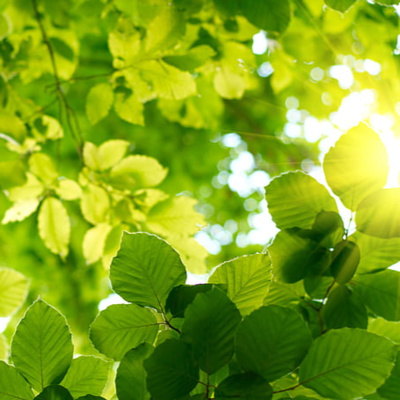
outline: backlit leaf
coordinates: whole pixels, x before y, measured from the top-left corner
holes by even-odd
[[[71,334],[64,317],[55,309],[43,301],[39,299],[29,308],[17,327],[15,334],[12,341],[11,350],[12,359],[19,372],[25,377],[35,390],[41,391],[47,386],[51,384],[60,382],[69,367],[72,360],[73,348],[71,338]]]
[[[175,250],[166,242],[156,236],[144,233],[136,233],[130,234],[125,232],[123,236],[120,249],[117,255],[113,260],[110,271],[110,277],[114,290],[126,300],[144,306],[154,307],[160,311],[163,311],[168,294],[174,287],[185,283],[186,277],[186,273],[185,268]]]
[[[96,348],[105,355],[116,360],[121,360],[127,351],[145,342],[152,343],[157,335],[159,325],[153,313],[148,309],[140,307],[134,304],[117,304],[109,307],[101,312],[92,324],[90,331],[90,338]]]
[[[8,360],[9,353],[8,350],[8,344],[6,339],[4,335],[2,334],[0,334],[0,360],[4,360],[4,361]]]
[[[86,101],[86,113],[89,120],[92,126],[108,115],[110,109],[113,102],[113,92],[111,87],[109,83],[101,83],[92,87],[89,92]]]
[[[0,400],[31,400],[35,397],[29,385],[23,377],[18,373],[17,369],[10,365],[9,365],[2,361],[0,361]]]
[[[5,268],[0,268],[0,317],[7,317],[16,311],[21,305],[25,299],[28,289],[28,282],[26,278],[20,273],[14,270]]]
[[[99,260],[103,255],[106,240],[108,235],[112,231],[112,226],[106,223],[101,223],[89,229],[85,234],[83,241],[83,253],[86,260],[89,264],[93,263]]]
[[[78,183],[70,179],[63,179],[59,181],[58,185],[55,190],[55,191],[62,199],[67,200],[75,200],[81,197],[82,195],[82,190]]]
[[[271,263],[268,254],[257,254],[253,255],[240,257],[224,263],[218,266],[207,282],[226,285],[229,298],[235,303],[242,315],[246,315],[255,309],[260,307],[268,291],[268,285],[271,280]]]
[[[64,258],[68,253],[68,247],[70,235],[70,221],[66,210],[62,203],[57,199],[53,197],[47,197],[43,202],[39,211],[38,222],[39,233],[46,246],[54,253],[59,255]]]
[[[34,198],[32,199],[22,200],[17,202],[12,205],[12,207],[7,210],[2,221],[2,224],[6,224],[10,222],[22,221],[30,215],[35,212],[39,205],[39,200]]]
[[[303,385],[312,389],[322,396],[330,398],[337,398],[342,399],[353,398],[372,393],[381,385],[390,374],[394,364],[395,350],[393,343],[387,339],[359,329],[344,328],[339,330],[332,330],[316,339],[310,349],[300,368],[299,375],[300,382],[304,382]]]
[[[297,227],[306,229],[311,228],[317,215],[322,211],[331,211],[338,212],[335,201],[330,195],[326,188],[310,176],[300,172],[289,172],[274,178],[266,188],[266,197],[269,211],[278,228],[283,229]]]
[[[139,98],[133,94],[126,95],[125,93],[116,93],[114,107],[116,112],[120,117],[122,119],[133,124],[144,126],[143,105]]]
[[[81,210],[83,215],[86,220],[95,225],[106,221],[108,216],[109,211],[110,203],[109,197],[106,191],[102,188],[93,184],[89,184],[87,188],[86,187],[84,191],[81,200]]]
[[[43,153],[35,153],[30,156],[29,161],[29,166],[32,173],[47,185],[50,185],[57,179],[58,175],[52,160],[50,157]]]

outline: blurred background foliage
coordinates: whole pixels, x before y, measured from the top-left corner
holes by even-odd
[[[395,140],[400,111],[398,68],[400,50],[398,1],[310,0],[172,0],[0,0],[0,206],[3,222],[0,232],[1,266],[19,270],[31,281],[27,304],[39,295],[61,310],[67,317],[77,338],[86,346],[83,334],[98,311],[99,302],[110,294],[107,265],[122,229],[152,231],[168,239],[187,258],[191,272],[202,273],[233,257],[262,250],[276,231],[267,211],[263,190],[272,177],[289,170],[317,171],[321,156],[342,133],[362,120]],[[88,217],[88,211],[104,203],[90,192],[94,184],[111,201],[103,206],[104,217]],[[108,154],[114,161],[98,156],[99,146],[111,140],[119,140],[117,147]],[[45,183],[32,195],[31,175]],[[168,227],[157,225],[157,219],[167,215],[172,218]],[[86,232],[98,227],[90,246]],[[70,186],[63,193],[60,184],[68,178]],[[13,331],[16,318],[7,326],[6,336]],[[17,188],[28,186],[29,195],[21,195]],[[127,157],[129,166],[120,167]],[[56,171],[46,180],[48,170]],[[192,198],[198,201],[194,212]]]

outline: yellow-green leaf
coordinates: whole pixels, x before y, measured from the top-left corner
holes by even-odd
[[[246,87],[245,81],[242,76],[235,71],[228,63],[221,63],[221,64],[214,77],[214,85],[216,90],[220,96],[229,99],[234,99],[242,97]]]
[[[88,94],[86,101],[86,114],[91,124],[93,125],[95,124],[108,115],[108,114],[113,102],[113,92],[110,84],[106,83],[101,83],[92,87]]]
[[[106,239],[112,228],[113,227],[106,223],[101,223],[88,230],[85,234],[83,242],[83,253],[86,260],[88,264],[94,263],[100,259],[103,255]]]
[[[117,187],[123,189],[134,189],[142,187],[151,187],[156,186],[163,181],[167,174],[167,169],[165,168],[154,158],[142,155],[133,155],[125,158],[113,167],[110,174],[112,184]]]
[[[19,201],[13,204],[12,207],[7,210],[2,221],[2,224],[6,224],[10,222],[21,221],[26,218],[34,212],[35,212],[39,204],[38,199],[34,198],[32,199],[28,199]]]
[[[66,210],[62,203],[57,199],[53,197],[47,197],[40,208],[38,221],[39,233],[47,248],[57,255],[58,253],[61,257],[65,258],[68,253],[68,247],[70,235],[70,221]]]
[[[26,183],[21,186],[17,186],[9,189],[9,200],[16,202],[24,200],[33,199],[40,196],[44,192],[44,187],[42,183],[36,178],[36,176],[28,172],[26,175],[27,179]]]
[[[59,181],[58,187],[56,187],[55,191],[62,199],[67,200],[75,200],[81,197],[82,195],[82,190],[78,183],[70,179],[63,179]]]
[[[35,175],[40,178],[41,181],[48,185],[53,183],[57,178],[58,174],[52,161],[50,157],[45,154],[41,153],[33,153],[29,159],[29,164],[31,172]]]
[[[9,353],[7,340],[3,334],[0,334],[0,360],[6,361],[8,359],[8,355]]]
[[[84,159],[85,163],[90,169],[95,170],[105,170],[111,167],[121,160],[125,154],[129,145],[129,142],[122,140],[110,140],[105,142],[98,147],[90,142],[85,142],[83,152]]]
[[[103,188],[90,184],[84,191],[81,200],[81,210],[83,215],[86,220],[93,224],[97,224],[103,222],[107,219],[110,205],[110,201],[107,192]]]
[[[116,93],[114,107],[117,114],[124,120],[133,124],[144,126],[143,105],[139,98],[134,94]]]
[[[20,273],[14,270],[6,268],[0,268],[0,317],[7,317],[16,311],[21,305],[25,299],[27,294],[28,286],[28,282],[26,278]]]

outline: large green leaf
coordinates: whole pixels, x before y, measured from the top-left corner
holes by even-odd
[[[135,400],[150,400],[150,394],[147,390],[146,381],[147,374],[143,365],[144,360],[150,356],[154,349],[149,343],[143,343],[137,347],[128,351],[122,360],[118,368],[117,374],[115,382],[116,386],[116,392],[119,400],[132,400],[132,394],[135,393]]]
[[[268,31],[281,33],[286,29],[290,21],[290,6],[288,0],[270,0],[266,1],[262,0],[240,0],[239,5],[242,14],[253,24],[259,28]]]
[[[325,323],[328,329],[336,329],[345,327],[356,328],[367,328],[368,322],[368,318],[367,311],[364,305],[360,300],[359,297],[344,285],[339,285],[333,290],[331,292],[326,303],[323,307],[323,311],[322,315]]]
[[[360,250],[360,262],[356,272],[359,274],[368,273],[384,269],[400,261],[400,238],[393,238],[387,239],[379,238],[363,234],[359,232],[356,232],[348,238],[348,239],[356,242]]]
[[[400,321],[400,271],[386,270],[381,272],[358,276],[354,283],[356,283],[355,290],[359,295],[366,306],[375,314],[391,321]]]
[[[55,309],[40,299],[34,302],[18,325],[12,341],[11,350],[12,359],[14,364],[21,374],[25,377],[35,390],[41,391],[50,384],[60,382],[69,367],[72,360],[73,348],[70,331],[63,316]]]
[[[353,398],[372,393],[381,385],[390,374],[393,367],[395,355],[395,347],[390,340],[359,329],[344,328],[339,330],[332,330],[315,340],[301,366],[299,373],[299,378],[303,385],[314,390],[322,396],[330,398],[341,399]]]
[[[268,254],[254,254],[256,255],[244,256],[226,262],[218,266],[216,270],[209,279],[209,283],[221,284],[226,285],[229,298],[235,303],[242,315],[246,315],[255,309],[261,306],[262,302],[266,295],[268,290],[268,285],[271,279],[271,263]]]
[[[399,386],[400,378],[400,353],[398,353],[395,365],[389,377],[382,386],[378,388],[377,393],[384,398],[390,400],[396,400],[400,398],[400,384]]]
[[[391,188],[378,190],[367,197],[360,203],[357,209],[356,218],[357,229],[361,232],[365,234],[381,238],[391,238],[400,237],[400,212],[398,207],[400,200],[400,188]]]
[[[74,398],[80,397],[88,394],[95,395],[101,395],[104,388],[107,382],[109,369],[109,364],[101,359],[93,356],[83,356],[73,359],[70,367],[67,373],[61,383],[62,386],[68,389],[71,394]]]
[[[188,394],[197,385],[199,377],[199,371],[197,366],[191,355],[190,347],[185,343],[176,339],[171,339],[162,343],[156,348],[151,356],[144,361],[144,365],[147,372],[147,387],[153,400],[172,400]]]
[[[287,284],[276,281],[272,281],[268,286],[267,294],[263,301],[263,305],[269,305],[273,304],[277,305],[288,306],[299,301],[299,299],[305,295],[304,285],[302,281],[292,284]]]
[[[388,321],[383,318],[379,317],[369,321],[368,326],[368,331],[388,338],[394,342],[400,345],[400,321]]]
[[[164,310],[165,302],[170,291],[176,286],[185,283],[186,277],[186,271],[177,252],[166,242],[156,236],[144,233],[136,233],[130,234],[125,232],[123,236],[120,249],[117,255],[113,260],[111,265],[110,276],[114,290],[126,300],[144,306],[154,307],[160,311]]]
[[[12,314],[21,305],[25,298],[27,294],[28,284],[27,279],[20,273],[16,271],[10,269],[4,268],[0,268],[0,317],[6,317]]]
[[[51,385],[47,387],[46,387],[39,395],[35,397],[35,400],[73,400],[72,396],[67,389],[61,386],[57,385]]]
[[[330,195],[326,188],[310,176],[298,171],[283,174],[272,180],[270,184],[266,187],[266,197],[270,214],[277,227],[281,229],[285,229],[295,227],[307,229],[311,228],[317,215],[322,211],[331,211],[338,212],[336,202]]]
[[[35,397],[29,385],[26,381],[18,372],[15,368],[9,365],[2,361],[0,361],[0,400],[31,400]]]
[[[277,379],[295,369],[300,363],[306,354],[307,350],[311,343],[311,335],[305,323],[297,312],[291,309],[279,306],[272,305],[259,308],[246,317],[239,326],[236,337],[236,357],[240,365],[245,371],[258,373],[270,382]]]
[[[90,330],[90,338],[96,348],[101,352],[111,358],[118,360],[122,359],[126,352],[142,343],[147,342],[152,343],[157,335],[159,323],[157,323],[156,317],[149,309],[143,308],[135,304],[117,304],[109,307],[100,313],[92,324]]]
[[[332,8],[341,12],[345,12],[348,9],[354,4],[356,0],[325,0],[326,5],[327,5]]]
[[[240,314],[233,302],[229,299],[225,293],[215,286],[211,290],[204,293],[199,293],[185,311],[185,319],[182,329],[182,340],[190,344],[192,350],[195,358],[202,370],[210,374],[214,373],[230,361],[234,352],[234,337],[235,331],[241,319]]]
[[[270,400],[272,397],[272,390],[267,381],[259,375],[252,373],[239,374],[231,375],[219,384],[215,391],[215,398],[220,399],[232,399],[255,400]]]
[[[357,127],[353,128],[341,137],[326,155],[323,163],[323,167],[327,182],[335,194],[339,196],[345,206],[353,211],[357,210],[358,204],[368,195],[384,186],[386,182],[388,173],[388,158],[386,149],[382,142],[377,134],[365,125],[362,124]]]
[[[323,247],[313,240],[303,235],[297,229],[291,229],[282,231],[278,233],[269,249],[269,254],[272,264],[272,270],[274,278],[282,282],[290,283],[294,283],[304,278],[308,275],[321,275],[327,270],[330,264],[331,254]]]

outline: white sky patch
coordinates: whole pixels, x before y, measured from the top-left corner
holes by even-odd
[[[260,32],[254,35],[253,38],[252,50],[254,54],[260,55],[265,53],[267,51],[268,47],[268,40],[266,36],[265,32],[261,31]]]
[[[10,320],[10,317],[4,317],[0,318],[0,333],[4,332],[4,331],[6,328]]]
[[[273,67],[272,67],[271,63],[267,62],[263,62],[257,70],[258,75],[261,77],[265,78],[271,75],[274,71]]]
[[[100,302],[98,306],[99,311],[101,311],[105,309],[111,305],[116,304],[129,304],[124,299],[117,294],[116,293],[112,293],[106,298],[101,301]]]

